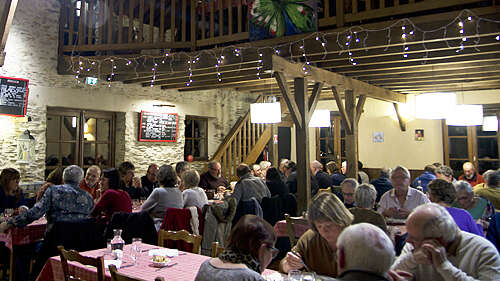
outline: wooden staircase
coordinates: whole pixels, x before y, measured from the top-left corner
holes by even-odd
[[[261,124],[251,123],[249,110],[244,116],[240,117],[229,133],[226,136],[223,142],[219,147],[211,159],[211,161],[217,161],[221,164],[223,176],[229,180],[237,180],[236,169],[240,163],[245,163],[249,165],[254,164],[271,138],[271,124]],[[259,97],[256,102],[262,102],[262,97]]]

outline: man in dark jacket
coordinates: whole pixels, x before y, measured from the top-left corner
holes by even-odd
[[[415,188],[421,187],[424,193],[427,193],[428,189],[427,188],[428,183],[437,178],[436,177],[435,173],[436,167],[433,165],[426,165],[424,169],[424,173],[422,174],[413,181],[412,186]]]
[[[315,160],[314,161],[310,163],[311,172],[318,184],[318,187],[324,189],[332,186],[332,182],[330,177],[327,173],[323,171],[323,166],[319,161]]]
[[[375,179],[371,183],[375,188],[377,192],[376,202],[378,203],[382,195],[386,192],[392,189],[392,184],[390,180],[389,181],[390,175],[392,170],[389,168],[385,168],[385,167],[380,170],[379,178]]]

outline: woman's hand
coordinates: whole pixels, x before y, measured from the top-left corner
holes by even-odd
[[[289,272],[291,270],[296,270],[300,269],[304,267],[304,265],[303,261],[301,257],[298,253],[296,254],[292,252],[288,252],[286,256],[285,262],[283,264],[283,269],[285,272]]]

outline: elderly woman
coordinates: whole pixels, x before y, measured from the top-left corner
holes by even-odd
[[[186,188],[182,191],[182,195],[184,203],[184,208],[194,206],[202,209],[204,205],[208,204],[207,196],[205,192],[202,188],[198,187],[200,180],[200,176],[196,170],[187,170],[181,174],[182,185]]]
[[[27,204],[22,191],[19,187],[20,175],[19,171],[13,168],[4,168],[0,174],[0,212],[4,212],[4,209],[18,209],[18,211],[27,210]]]
[[[430,201],[438,204],[446,208],[455,221],[457,225],[461,230],[478,235],[483,236],[482,230],[475,222],[471,215],[466,211],[462,209],[451,207],[451,204],[455,201],[456,197],[456,192],[455,188],[452,183],[442,179],[435,179],[428,184],[429,193]]]
[[[267,222],[261,218],[254,215],[244,215],[234,227],[229,237],[227,246],[224,252],[221,253],[218,258],[213,258],[206,261],[202,264],[194,281],[217,281],[234,280],[257,281],[265,281],[261,274],[266,268],[279,251],[274,247],[276,239],[272,226]]]
[[[306,264],[308,269],[322,275],[333,277],[337,277],[336,258],[336,245],[337,239],[343,229],[351,224],[353,220],[353,216],[340,200],[332,193],[323,192],[316,195],[308,206],[307,219],[312,228],[304,233],[300,238],[297,243],[280,263],[280,270],[287,273],[291,270],[297,270],[302,269]]]
[[[149,212],[153,219],[163,220],[167,208],[184,208],[183,195],[179,188],[177,188],[177,175],[173,167],[169,165],[162,165],[159,170],[158,177],[161,187],[153,190],[153,191],[141,208],[141,211]]]
[[[103,175],[101,185],[101,196],[97,202],[90,216],[97,217],[103,217],[106,222],[110,222],[112,215],[116,212],[121,212],[132,213],[132,204],[130,196],[127,192],[122,189],[122,185],[120,185],[120,176],[118,170],[111,168],[103,171]]]
[[[466,181],[459,181],[455,184],[455,188],[457,192],[457,200],[450,206],[457,208],[459,208],[467,210],[478,224],[482,225],[485,230],[488,226],[488,220],[494,212],[494,208],[490,207],[488,200],[484,198],[475,196],[474,195],[473,187]]]
[[[349,210],[354,216],[353,224],[361,223],[366,222],[377,226],[381,228],[384,232],[388,233],[388,229],[384,217],[380,214],[374,211],[373,210],[376,201],[377,193],[374,186],[370,184],[361,184],[355,189],[354,200],[357,207],[350,208]]]

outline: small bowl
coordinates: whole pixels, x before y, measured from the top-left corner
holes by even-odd
[[[163,259],[164,257],[164,261],[155,261],[155,257],[157,256],[154,256],[152,260],[153,266],[156,267],[163,267],[167,266],[170,261],[171,261],[170,258],[161,256]]]

